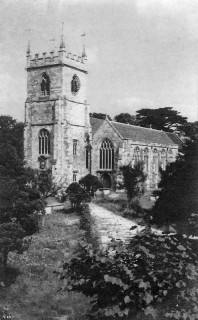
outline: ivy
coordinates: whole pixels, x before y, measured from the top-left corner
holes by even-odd
[[[197,269],[197,257],[192,251],[190,241],[180,235],[157,235],[147,233],[134,237],[130,244],[126,245],[121,242],[112,242],[108,248],[104,249],[93,249],[91,245],[81,241],[82,250],[79,255],[64,264],[60,274],[60,279],[67,279],[63,286],[63,290],[81,292],[85,295],[92,297],[93,303],[90,313],[97,319],[97,315],[109,317],[126,317],[130,311],[135,312],[139,310],[144,310],[145,314],[156,318],[157,313],[154,307],[155,302],[162,302],[163,300],[173,288],[179,288],[181,291],[180,299],[188,301],[189,308],[194,311],[184,310],[180,311],[176,309],[166,313],[166,318],[180,319],[184,316],[193,317],[193,313],[198,316],[198,310],[194,307],[197,300],[197,290],[187,286],[187,281],[194,281],[198,278]]]

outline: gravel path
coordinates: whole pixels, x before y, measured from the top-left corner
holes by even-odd
[[[134,222],[126,218],[116,215],[112,212],[106,209],[95,204],[91,203],[90,206],[90,211],[91,215],[94,219],[97,230],[98,235],[102,245],[104,245],[108,244],[111,240],[113,238],[117,240],[121,240],[127,243],[134,236],[143,229],[145,228],[143,227],[138,225]],[[130,228],[134,226],[138,226],[134,230],[130,230]]]

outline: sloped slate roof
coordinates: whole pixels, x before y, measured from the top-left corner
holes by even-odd
[[[162,131],[143,127],[125,124],[120,123],[111,121],[111,123],[114,128],[119,132],[123,139],[130,139],[134,141],[138,141],[148,143],[156,143],[164,145],[172,145],[176,144]]]
[[[99,128],[105,120],[96,118],[90,117],[90,123],[92,127],[92,134],[94,135],[95,133]]]
[[[184,144],[181,140],[177,135],[177,134],[169,132],[166,132],[166,133],[171,140],[176,144],[178,145],[180,149],[183,148]]]
[[[155,143],[165,145],[178,145],[178,143],[169,138],[167,134],[163,131],[148,128],[137,126],[111,121],[109,121],[110,124],[114,129],[119,134],[122,139],[130,139],[134,141],[137,141],[145,143]],[[94,136],[95,133],[99,128],[105,120],[93,118],[91,116],[90,121],[92,128],[92,132]]]

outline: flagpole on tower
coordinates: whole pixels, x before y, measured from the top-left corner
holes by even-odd
[[[34,30],[30,28],[29,28],[25,30],[28,34],[28,38],[27,51],[26,50],[27,55],[29,55],[31,50],[30,47],[31,40],[30,42],[31,32]]]
[[[64,37],[64,22],[62,22],[62,29],[61,36],[60,49],[61,49],[65,48]]]
[[[83,37],[83,45],[82,58],[86,59],[87,57],[85,47],[85,36],[86,36],[85,32],[80,36]]]

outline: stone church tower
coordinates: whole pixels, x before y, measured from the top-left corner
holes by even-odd
[[[53,51],[50,54],[44,53],[39,58],[39,54],[35,54],[33,59],[30,54],[30,48],[28,45],[27,56],[27,97],[25,105],[25,160],[30,167],[43,170],[51,167],[53,176],[58,183],[63,183],[68,186],[72,181],[77,181],[83,176],[89,173],[89,145],[90,126],[89,117],[89,108],[86,97],[87,77],[87,62],[85,50],[81,57],[74,55],[66,51],[63,36],[62,36],[59,50],[57,54]]]

